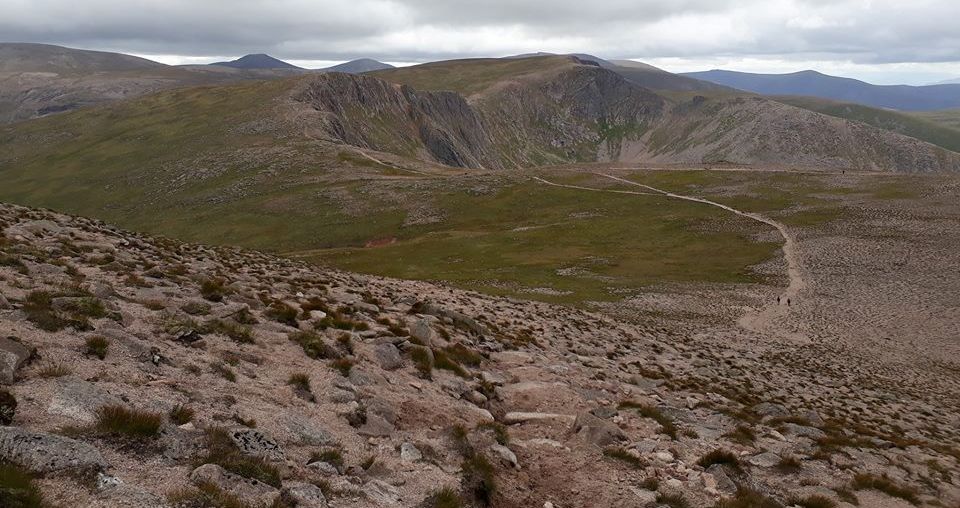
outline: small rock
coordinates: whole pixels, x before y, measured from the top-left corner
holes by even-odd
[[[308,483],[297,482],[293,482],[285,485],[281,491],[280,496],[281,500],[290,505],[300,508],[327,508],[327,501],[322,491],[319,487]]]
[[[397,347],[389,343],[385,343],[375,346],[374,353],[376,360],[382,369],[390,371],[403,367],[403,360]]]
[[[331,446],[336,444],[336,439],[329,431],[316,425],[309,419],[297,414],[289,414],[282,418],[283,427],[293,436],[293,440],[296,444],[310,446]]]
[[[507,378],[503,374],[497,373],[493,373],[486,371],[482,371],[480,375],[483,382],[497,386],[502,386],[508,382]]]
[[[98,471],[96,479],[96,487],[98,491],[104,491],[118,486],[123,483],[120,479],[114,476],[108,475]]]
[[[753,412],[762,418],[769,418],[789,416],[790,412],[785,406],[775,403],[765,402],[756,405],[752,407]]]
[[[600,419],[589,413],[584,412],[578,415],[575,420],[571,431],[582,436],[588,441],[600,447],[605,447],[617,442],[628,439],[621,429],[615,424],[609,421]]]
[[[825,437],[827,435],[822,430],[812,427],[794,424],[792,423],[785,423],[783,426],[784,430],[787,434],[810,438],[813,440],[817,440]]]
[[[528,412],[509,412],[504,415],[503,421],[507,424],[513,424],[549,420],[565,420],[571,422],[575,420],[575,416],[550,413]]]
[[[662,462],[666,462],[668,463],[674,461],[674,456],[670,452],[662,451],[658,451],[653,454],[654,458]]]
[[[630,486],[630,490],[637,496],[640,507],[641,506],[645,506],[656,502],[657,496],[656,492],[651,491]]]
[[[357,432],[359,435],[369,437],[388,437],[392,436],[395,430],[395,426],[380,415],[372,414],[368,414],[366,423],[361,426]]]
[[[771,452],[764,452],[747,458],[747,462],[757,467],[770,468],[776,465],[780,462],[780,456]]]
[[[280,461],[284,458],[283,450],[277,442],[269,438],[260,431],[253,429],[244,428],[234,430],[230,432],[231,439],[243,454],[264,458],[269,460]]]
[[[0,338],[0,385],[11,385],[15,380],[17,370],[31,359],[34,355],[34,351],[20,342],[9,338]]]
[[[322,461],[310,462],[312,463],[307,464],[307,467],[314,470],[323,475],[328,476],[338,476],[340,472],[335,465]]]
[[[422,454],[418,448],[414,444],[407,442],[401,443],[400,452],[400,457],[402,461],[409,462],[414,462],[418,461],[422,459]]]
[[[503,461],[503,462],[516,469],[521,469],[515,453],[505,446],[498,444],[494,444],[490,446],[490,450]]]
[[[363,486],[362,491],[366,497],[372,501],[377,506],[393,506],[401,504],[401,499],[396,488],[380,480],[371,480]]]

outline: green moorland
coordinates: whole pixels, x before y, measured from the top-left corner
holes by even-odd
[[[761,279],[749,268],[776,255],[779,243],[755,240],[766,227],[704,205],[656,197],[592,192],[544,186],[532,180],[530,171],[476,172],[451,170],[432,177],[409,173],[362,157],[353,149],[315,142],[297,128],[275,127],[277,98],[297,82],[293,79],[174,90],[0,128],[0,196],[1,200],[98,218],[129,229],[194,242],[240,246],[291,255],[345,269],[390,276],[435,280],[493,293],[567,303],[618,299],[644,286],[665,282],[751,283]],[[642,183],[714,199],[749,211],[766,212],[796,226],[816,226],[839,217],[837,200],[849,193],[880,199],[911,197],[892,175],[862,188],[831,185],[819,176],[777,173],[686,171],[643,171],[630,176]],[[555,181],[610,188],[627,187],[586,173],[545,170],[540,173]],[[519,75],[512,61],[504,61],[501,76]]]
[[[951,109],[947,110],[922,112],[915,112],[909,113],[913,116],[921,118],[955,130],[960,131],[960,109]]]
[[[518,59],[469,59],[438,62],[373,72],[367,74],[393,82],[404,84],[419,90],[437,90],[454,91],[466,96],[481,92],[492,85],[510,79],[521,79],[525,76],[572,66],[571,58],[563,56],[546,57]]]

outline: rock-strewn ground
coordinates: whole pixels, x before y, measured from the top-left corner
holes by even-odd
[[[825,343],[824,323],[809,319],[802,343],[792,334],[746,332],[734,327],[645,325],[563,307],[491,297],[430,284],[348,274],[248,251],[189,245],[127,233],[98,222],[3,204],[0,214],[0,378],[17,402],[9,427],[0,427],[0,459],[32,474],[47,503],[58,506],[228,506],[231,496],[251,506],[453,506],[430,496],[445,487],[468,504],[502,506],[682,506],[680,497],[691,506],[826,506],[819,496],[842,506],[954,505],[960,501],[960,452],[956,382],[923,362],[851,361],[867,355],[847,343]],[[825,251],[807,250],[803,261],[823,267]],[[12,406],[0,396],[0,419]]]

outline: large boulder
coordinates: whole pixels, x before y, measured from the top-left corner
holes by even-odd
[[[42,474],[62,472],[101,471],[107,468],[108,464],[97,449],[89,444],[59,435],[29,431],[15,427],[0,427],[0,462],[10,462],[18,464],[34,473]]]
[[[121,404],[120,399],[108,393],[93,383],[74,378],[60,378],[55,385],[56,390],[47,409],[47,413],[68,417],[80,423],[93,423],[96,418],[97,411],[104,406]]]
[[[20,342],[11,338],[0,338],[0,385],[9,385],[14,383],[17,370],[31,359],[33,355],[33,350]]]

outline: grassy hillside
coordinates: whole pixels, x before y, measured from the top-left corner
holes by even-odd
[[[798,107],[840,118],[864,123],[876,127],[923,140],[956,152],[960,152],[960,110],[925,113],[904,113],[856,104],[833,101],[811,97],[781,96],[775,100]]]
[[[542,57],[517,59],[468,59],[437,62],[414,66],[373,72],[368,74],[396,83],[404,84],[420,90],[437,90],[454,91],[466,96],[472,95],[483,91],[495,84],[570,67],[575,64],[571,56],[546,56]]]
[[[924,112],[919,112],[911,113],[911,115],[939,125],[960,131],[960,109],[952,109],[950,110]]]

